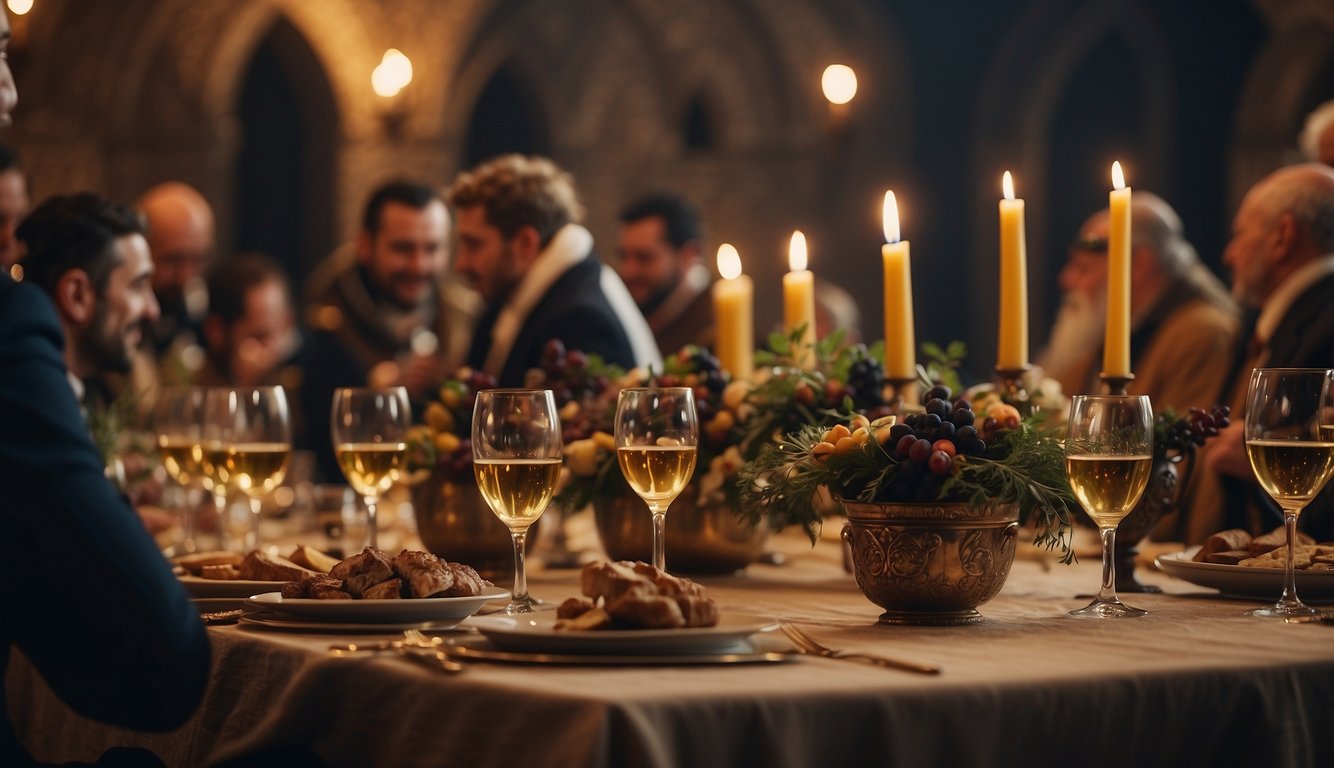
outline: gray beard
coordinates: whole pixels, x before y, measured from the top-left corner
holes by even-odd
[[[1077,293],[1068,293],[1064,296],[1048,343],[1039,359],[1039,364],[1050,376],[1059,377],[1087,361],[1102,344],[1105,324],[1106,296],[1104,292],[1092,299]]]

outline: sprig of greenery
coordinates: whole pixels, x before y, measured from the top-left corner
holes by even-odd
[[[922,354],[926,361],[926,387],[939,383],[950,387],[955,393],[963,390],[958,371],[967,355],[966,345],[961,340],[950,341],[944,349],[934,342],[924,342],[921,346]]]
[[[885,447],[872,440],[860,449],[816,459],[811,449],[823,439],[824,428],[812,425],[768,446],[740,472],[740,513],[754,524],[766,518],[779,528],[791,524],[800,524],[814,543],[822,521],[816,503],[821,488],[828,488],[836,498],[867,502],[907,500],[893,498],[891,487],[902,466]],[[971,504],[1018,503],[1022,520],[1034,522],[1037,529],[1035,544],[1062,551],[1062,562],[1073,562],[1074,556],[1070,547],[1071,511],[1076,503],[1065,478],[1063,449],[1060,441],[1043,429],[1040,414],[1022,423],[1019,429],[1003,431],[983,456],[956,456],[953,470],[936,490],[935,501],[966,502]]]

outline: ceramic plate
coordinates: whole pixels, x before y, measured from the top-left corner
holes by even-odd
[[[449,641],[448,655],[454,658],[469,661],[549,665],[605,666],[712,665],[778,663],[793,660],[797,655],[788,653],[748,651],[728,653],[635,655],[570,653],[563,654],[543,653],[531,653],[499,650],[485,637],[459,637]]]
[[[500,587],[489,587],[478,596],[412,599],[344,600],[284,599],[279,592],[259,594],[246,601],[247,610],[263,610],[289,619],[326,622],[351,623],[378,623],[382,624],[454,620],[458,621],[477,612],[487,601],[505,598],[510,594]]]
[[[457,626],[465,619],[448,619],[424,622],[393,622],[377,623],[327,622],[293,618],[264,611],[251,611],[240,617],[239,623],[243,625],[285,631],[315,633],[399,633],[409,629],[415,629],[427,633],[465,631],[462,627]]]
[[[177,577],[193,598],[246,598],[263,593],[280,590],[287,581],[263,581],[206,579],[189,575]]]
[[[1193,549],[1183,552],[1158,556],[1156,561],[1160,568],[1172,576],[1201,586],[1214,588],[1225,594],[1276,601],[1283,592],[1284,569],[1257,568],[1222,564],[1193,562],[1190,558],[1198,551]],[[1297,570],[1295,574],[1298,597],[1306,601],[1334,601],[1334,571],[1317,571]]]
[[[649,655],[673,655],[739,653],[754,653],[746,638],[756,633],[774,631],[778,626],[777,622],[764,617],[741,614],[724,614],[716,626],[692,628],[657,630],[614,630],[568,631],[554,629],[555,615],[548,613],[516,616],[488,616],[474,618],[469,624],[485,636],[498,650],[523,653]]]

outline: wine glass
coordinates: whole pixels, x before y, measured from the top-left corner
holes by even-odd
[[[228,490],[240,490],[248,497],[251,514],[251,532],[245,545],[246,550],[258,548],[260,541],[259,523],[262,497],[282,484],[291,451],[291,428],[285,390],[280,386],[249,388],[217,388],[209,390],[205,399],[203,455],[205,474],[213,488],[220,515],[225,515]]]
[[[377,512],[378,499],[398,481],[406,454],[406,436],[411,420],[411,412],[406,388],[400,386],[386,389],[360,388],[341,388],[335,391],[331,412],[331,432],[334,449],[340,468],[354,490],[363,497],[368,511],[369,546],[378,547]]]
[[[698,428],[693,389],[684,387],[662,388],[625,388],[619,393],[614,428],[619,466],[629,485],[647,504],[653,519],[653,566],[665,571],[665,518],[667,510],[692,477],[697,458]]]
[[[525,563],[527,531],[549,505],[554,494],[563,456],[559,416],[552,390],[510,389],[493,389],[478,392],[474,407],[472,442],[475,475],[480,492],[495,515],[510,529],[515,559],[515,577],[507,614],[533,612],[533,601],[527,591]]]
[[[1121,520],[1135,507],[1147,485],[1153,461],[1153,417],[1148,396],[1104,395],[1077,395],[1072,400],[1065,450],[1066,473],[1072,489],[1084,509],[1100,530],[1102,545],[1102,587],[1088,607],[1069,612],[1070,616],[1103,618],[1144,616],[1146,611],[1123,604],[1116,595],[1113,553],[1116,529]]]
[[[1250,378],[1245,423],[1245,443],[1248,459],[1261,487],[1283,510],[1287,540],[1284,591],[1275,605],[1250,611],[1247,615],[1282,618],[1290,622],[1308,621],[1319,616],[1319,611],[1301,602],[1295,588],[1294,555],[1297,519],[1302,510],[1322,489],[1334,471],[1334,432],[1328,417],[1334,371],[1323,369],[1254,369]]]
[[[200,387],[173,386],[162,388],[154,405],[153,417],[159,449],[166,472],[182,489],[184,496],[181,513],[183,533],[181,551],[188,553],[198,551],[198,545],[195,536],[195,513],[190,501],[190,489],[203,479],[202,417],[206,390]]]

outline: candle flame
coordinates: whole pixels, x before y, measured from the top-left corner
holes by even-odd
[[[883,225],[886,242],[895,243],[900,240],[900,225],[896,199],[891,189],[885,193],[883,209]]]
[[[1014,200],[1015,198],[1013,180],[1010,172],[1008,170],[1004,172],[1002,181],[1003,195],[1006,200]]]
[[[735,280],[742,274],[742,266],[738,250],[729,243],[722,243],[717,252],[717,267],[720,274],[725,280]]]
[[[807,242],[803,233],[799,230],[795,230],[791,236],[789,250],[789,267],[790,271],[802,271],[807,269],[808,261],[808,255]]]
[[[1123,189],[1125,186],[1124,175],[1119,161],[1114,161],[1112,168],[1112,180],[1114,188],[1118,190]]]

